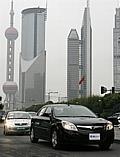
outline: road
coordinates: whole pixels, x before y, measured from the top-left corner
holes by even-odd
[[[13,136],[15,135],[8,136],[4,136],[3,133],[3,127],[0,123],[0,157],[69,157],[67,156],[72,157],[120,157],[120,144],[114,143],[109,151],[100,151],[98,147],[93,146],[89,147],[81,147],[75,148],[71,147],[67,148],[63,148],[62,150],[56,150],[52,149],[49,143],[44,141],[39,141],[39,143],[37,144],[32,144],[29,139],[29,136]]]

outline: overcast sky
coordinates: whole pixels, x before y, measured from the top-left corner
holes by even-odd
[[[71,28],[77,29],[80,38],[81,35],[81,28],[84,10],[86,6],[87,0],[48,0],[48,11],[46,25],[46,38],[47,64],[46,87],[46,94],[50,91],[55,91],[59,92],[59,96],[66,97],[67,79],[67,38]],[[113,41],[112,43],[113,37],[113,33],[115,10],[118,5],[119,0],[91,0],[90,3],[91,22],[92,28],[92,33],[93,37],[92,46],[93,69],[92,70],[93,76],[92,81],[93,79],[93,89],[92,91],[94,95],[100,95],[100,86],[103,85],[109,88],[113,87],[112,65],[112,61]],[[9,27],[9,21],[10,17],[9,14],[10,10],[11,0],[0,0],[0,95],[4,95],[2,91],[2,86],[6,79],[6,63],[7,47],[7,43],[6,39],[4,35],[5,30]],[[45,7],[46,3],[45,0],[14,0],[14,27],[19,31],[19,36],[15,43],[15,82],[19,83],[18,82],[19,66],[19,54],[21,50],[21,10],[31,7]]]

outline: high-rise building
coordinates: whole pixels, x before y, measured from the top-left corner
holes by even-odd
[[[46,75],[46,60],[45,41],[45,24],[47,13],[47,8],[41,8],[37,7],[39,8],[29,8],[22,11],[22,27],[21,46],[20,63],[19,82],[19,94],[20,102],[26,105],[27,108],[27,104],[40,103],[44,103],[45,101],[45,95]]]
[[[71,30],[68,37],[68,41],[67,56],[67,96],[68,100],[72,100],[72,99],[80,97],[79,96],[79,37],[77,32],[76,29],[71,29]]]
[[[116,8],[115,21],[115,28],[113,30],[113,76],[114,86],[116,90],[120,90],[120,8]]]
[[[90,15],[89,0],[87,2],[87,6],[84,11],[83,21],[81,31],[81,59],[80,57],[81,61],[81,78],[79,83],[80,85],[80,93],[82,97],[87,97],[92,95],[92,33],[91,22]]]
[[[18,31],[13,27],[14,19],[13,0],[12,2],[11,0],[10,20],[10,26],[5,32],[5,36],[7,40],[7,64],[6,77],[6,81],[3,85],[3,90],[6,95],[4,102],[5,102],[5,110],[13,110],[15,107],[16,103],[15,99],[15,95],[17,91],[18,88],[16,83],[14,81],[14,52],[15,40],[17,39],[18,35]]]

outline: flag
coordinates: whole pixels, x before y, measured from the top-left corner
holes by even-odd
[[[82,84],[83,81],[85,80],[84,75],[79,82],[79,85]]]

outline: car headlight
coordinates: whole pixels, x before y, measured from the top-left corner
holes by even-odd
[[[112,130],[113,128],[113,124],[110,122],[108,122],[106,126],[106,130]]]
[[[62,127],[67,130],[78,131],[77,127],[72,123],[71,123],[67,121],[62,121]]]
[[[14,123],[9,122],[5,122],[7,123],[5,124],[7,128],[15,126],[14,125]]]

